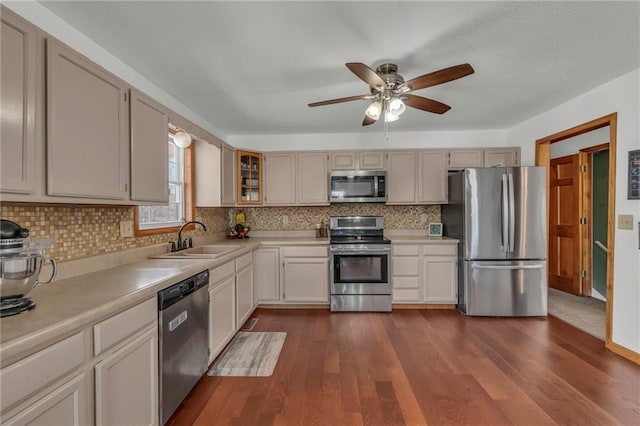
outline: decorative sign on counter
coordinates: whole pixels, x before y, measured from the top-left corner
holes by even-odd
[[[640,148],[639,150],[629,151],[628,179],[628,199],[640,199]]]
[[[442,227],[442,223],[429,223],[428,232],[428,236],[439,236],[441,237],[443,233]]]

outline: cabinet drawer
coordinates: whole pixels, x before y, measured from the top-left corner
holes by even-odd
[[[0,382],[1,386],[0,399],[0,409],[3,410],[33,393],[83,364],[84,360],[84,342],[83,333],[78,333],[9,366],[0,371]]]
[[[118,342],[157,320],[157,303],[156,298],[152,298],[138,305],[97,324],[93,327],[94,337],[94,355],[98,355]]]
[[[417,277],[401,277],[393,276],[393,289],[408,289],[418,289],[420,286],[420,278],[416,276]]]
[[[299,246],[297,247],[282,247],[282,253],[284,257],[328,257],[328,247],[324,246]]]
[[[423,255],[428,256],[432,255],[436,255],[457,256],[457,245],[453,244],[435,244],[431,245],[423,245]]]
[[[214,285],[219,283],[235,273],[236,268],[235,261],[232,260],[226,263],[211,270],[210,275],[210,285]]]
[[[420,246],[416,245],[400,245],[392,244],[392,255],[397,256],[417,256],[421,253],[419,253]]]
[[[250,252],[238,257],[235,261],[236,271],[239,271],[251,265],[253,260],[253,254],[254,253]]]
[[[392,274],[394,278],[398,276],[418,276],[420,269],[420,264],[419,257],[410,257],[408,256],[404,257],[400,257],[392,256]]]

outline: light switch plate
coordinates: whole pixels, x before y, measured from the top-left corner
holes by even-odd
[[[619,214],[618,217],[618,228],[621,229],[625,229],[632,230],[633,228],[633,215]]]
[[[133,221],[131,220],[124,220],[119,222],[120,230],[120,237],[123,238],[133,237]]]

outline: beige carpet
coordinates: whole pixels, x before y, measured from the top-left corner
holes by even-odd
[[[208,373],[209,376],[271,376],[276,365],[283,345],[286,337],[287,332],[244,332],[242,331],[237,334],[229,345],[218,358]]]
[[[550,288],[548,299],[548,313],[591,335],[605,341],[606,307],[605,302],[589,297],[581,297]]]

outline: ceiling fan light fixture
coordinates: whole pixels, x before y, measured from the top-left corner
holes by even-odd
[[[377,101],[375,101],[370,104],[365,111],[365,115],[373,120],[377,120],[379,119],[382,112],[382,106],[381,102]]]
[[[397,115],[393,113],[390,111],[386,111],[385,114],[384,120],[386,123],[391,122],[397,121],[399,119],[399,115]]]
[[[406,106],[403,101],[399,98],[394,98],[389,102],[388,111],[389,113],[399,117],[399,116],[405,112],[406,108]]]
[[[173,140],[176,146],[180,147],[181,148],[185,148],[189,147],[192,141],[190,134],[181,129],[177,129],[179,130],[173,135]]]

